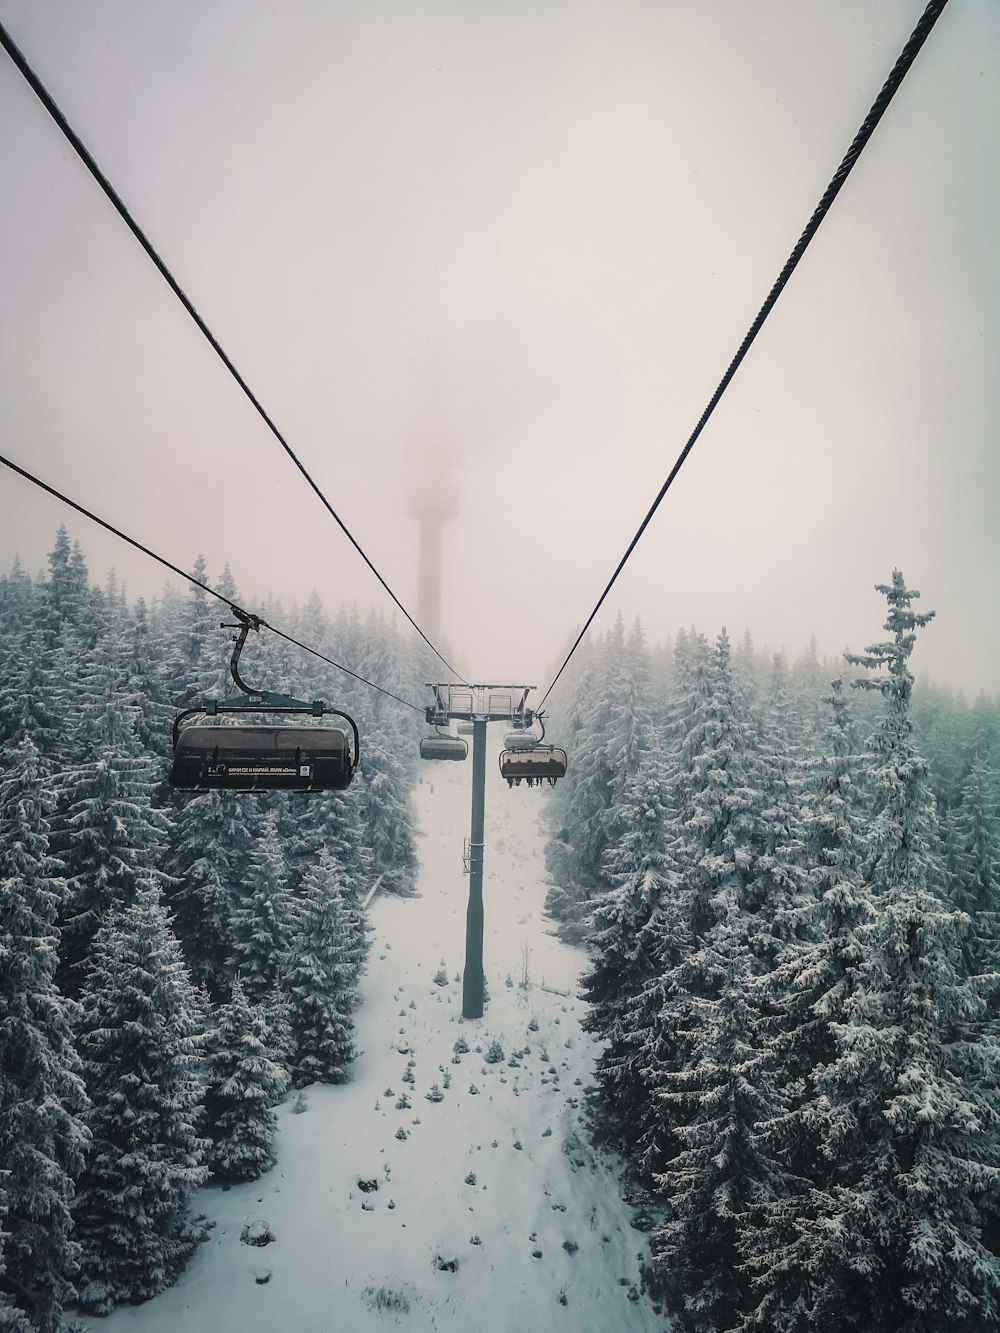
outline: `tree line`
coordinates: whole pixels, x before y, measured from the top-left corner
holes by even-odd
[[[932,616],[914,609],[918,596],[896,571],[885,586],[887,638],[847,660],[831,681],[812,650],[790,669],[780,654],[764,663],[747,635],[735,652],[724,630],[713,643],[692,628],[666,649],[648,650],[638,623],[627,636],[621,621],[582,656],[557,720],[573,761],[551,804],[549,908],[563,934],[589,949],[587,1025],[602,1041],[593,1111],[595,1130],[625,1151],[647,1199],[653,1258],[651,1278],[678,1328],[688,1333],[886,1333],[983,1333],[997,1327],[1000,1292],[1000,1050],[997,1013],[1000,954],[1000,714],[996,698],[966,703],[924,682],[915,690],[910,660],[920,630]]]
[[[103,588],[92,587],[81,551],[60,528],[44,577],[30,578],[17,564],[0,588],[0,959],[0,1326],[12,1333],[54,1333],[68,1304],[99,1315],[171,1285],[206,1231],[191,1203],[205,1181],[250,1181],[274,1163],[275,1105],[292,1085],[346,1079],[355,1050],[352,1017],[369,942],[362,902],[377,877],[390,893],[411,893],[416,862],[410,793],[416,776],[414,714],[262,632],[248,643],[241,665],[251,684],[334,703],[355,717],[362,732],[362,765],[349,789],[306,799],[292,794],[174,793],[167,784],[174,712],[232,692],[224,606],[197,587],[131,606],[112,575]],[[292,633],[395,693],[413,698],[425,671],[412,644],[381,618],[341,610],[332,621],[315,595],[300,610],[268,612]],[[225,569],[216,586],[235,601],[238,589]],[[208,582],[201,559],[191,573]]]

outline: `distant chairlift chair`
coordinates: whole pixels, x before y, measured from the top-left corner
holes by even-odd
[[[500,755],[499,764],[501,774],[510,786],[520,785],[523,780],[529,786],[540,785],[544,779],[554,786],[557,780],[565,775],[567,770],[567,754],[562,748],[541,744],[545,734],[544,720],[540,714],[535,714],[542,728],[540,737],[523,728],[518,728],[504,736],[504,748]]]
[[[426,760],[437,760],[464,761],[468,754],[468,742],[463,738],[439,733],[421,738],[420,743],[420,758]]]

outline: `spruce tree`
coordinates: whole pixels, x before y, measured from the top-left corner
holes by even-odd
[[[48,852],[48,817],[54,804],[46,791],[47,773],[30,734],[5,755],[6,771],[0,785],[0,1271],[0,1306],[7,1299],[10,1322],[0,1321],[6,1330],[23,1318],[25,1327],[48,1333],[61,1328],[61,1307],[72,1298],[78,1250],[72,1238],[70,1202],[89,1139],[82,1117],[88,1104],[70,1027],[75,1007],[60,995],[55,985],[58,939],[55,922],[62,887],[58,864]]]
[[[818,1279],[808,1231],[817,1227],[821,1204],[818,1192],[830,1180],[822,1132],[823,1108],[815,1088],[816,1075],[836,1057],[835,1025],[843,1022],[856,986],[857,971],[866,950],[862,930],[873,922],[872,902],[862,883],[860,861],[863,838],[857,761],[848,700],[838,677],[827,700],[833,712],[827,744],[815,778],[816,792],[806,830],[811,889],[810,906],[800,913],[798,948],[788,950],[763,980],[769,1009],[769,1062],[784,1088],[784,1106],[759,1130],[771,1151],[789,1167],[783,1189],[757,1199],[744,1218],[737,1246],[750,1282],[752,1306],[744,1315],[741,1330],[765,1333],[812,1333],[812,1293]]]
[[[171,826],[168,817],[154,802],[161,775],[157,761],[145,751],[139,735],[141,711],[129,672],[129,628],[126,614],[114,605],[109,612],[105,630],[86,659],[86,672],[77,713],[77,761],[60,774],[57,785],[59,806],[56,849],[64,862],[68,889],[63,909],[61,979],[68,994],[78,991],[92,938],[109,908],[131,901],[141,878],[164,878],[158,864]]]
[[[373,874],[382,875],[384,891],[405,896],[412,894],[417,866],[410,787],[405,768],[395,754],[391,736],[377,723],[366,731],[364,743],[364,761],[351,785],[358,788],[356,798],[359,821],[370,856]]]
[[[749,1213],[791,1193],[788,1169],[780,1154],[775,1153],[762,1129],[785,1105],[761,1045],[758,1015],[747,997],[753,994],[754,967],[735,885],[720,893],[727,903],[709,941],[698,953],[698,968],[704,984],[703,994],[691,994],[680,1029],[692,1053],[682,1068],[664,1073],[659,1094],[666,1114],[674,1120],[679,1149],[655,1181],[668,1205],[667,1220],[654,1235],[653,1249],[672,1314],[683,1333],[713,1333],[734,1328],[754,1302],[741,1258],[741,1238]]]
[[[294,926],[295,906],[287,890],[286,870],[274,812],[269,810],[262,819],[257,845],[250,851],[243,877],[241,895],[233,908],[230,920],[230,955],[228,964],[231,975],[240,974],[242,985],[251,1003],[261,1003],[273,988],[281,986],[286,968],[288,942]]]
[[[966,945],[969,971],[975,974],[1000,971],[1000,775],[987,757],[976,754],[962,789],[962,800],[955,817],[957,848],[955,878],[959,905],[971,916],[973,927]]]
[[[259,796],[224,790],[180,797],[175,817],[174,845],[168,861],[171,878],[169,898],[174,930],[181,944],[193,983],[205,987],[213,1001],[220,1002],[229,995],[234,973],[233,917],[243,904],[246,890],[243,884],[256,843],[256,831],[260,823]]]
[[[658,984],[667,958],[675,962],[685,942],[668,938],[677,920],[665,902],[676,890],[678,875],[669,851],[663,775],[660,750],[654,743],[639,772],[633,774],[625,788],[619,808],[620,840],[605,853],[605,874],[612,888],[593,912],[589,943],[592,964],[583,984],[590,1005],[583,1025],[606,1043],[598,1061],[597,1079],[605,1116],[609,1117],[613,1136],[630,1147],[637,1142],[648,1116],[645,1077],[648,1061],[646,1042],[660,1002]]]
[[[168,642],[168,651],[162,670],[166,695],[178,710],[198,705],[207,699],[223,698],[229,685],[228,663],[232,647],[220,629],[219,611],[225,609],[202,588],[191,584],[182,601],[171,600],[167,606],[164,627]],[[209,582],[205,559],[199,555],[192,570],[193,577],[203,584]]]
[[[219,1008],[217,1029],[209,1037],[205,1070],[206,1085],[205,1100],[206,1130],[212,1142],[205,1159],[214,1176],[222,1181],[237,1182],[254,1180],[273,1166],[277,1119],[273,1108],[288,1086],[286,1071],[270,1057],[271,1037],[263,1007],[249,1004],[238,977],[233,981],[230,1000]]]
[[[731,665],[728,636],[722,631],[697,695],[672,786],[677,835],[671,846],[678,872],[674,937],[684,942],[673,959],[664,958],[660,1005],[648,1046],[647,1094],[661,1112],[663,1124],[651,1119],[640,1148],[640,1160],[667,1204],[667,1221],[653,1239],[659,1272],[681,1327],[694,1333],[728,1327],[750,1304],[748,1277],[741,1266],[740,1237],[750,1211],[786,1195],[793,1186],[786,1161],[761,1127],[787,1112],[788,1099],[769,1044],[770,994],[766,981],[778,958],[789,894],[782,874],[780,800],[767,791],[758,738]]]
[[[81,1309],[105,1315],[117,1304],[149,1298],[173,1283],[206,1230],[190,1209],[195,1191],[208,1177],[203,1163],[206,1144],[199,1134],[202,1106],[200,1035],[195,1026],[198,1006],[154,882],[140,881],[131,900],[112,909],[94,938],[78,1038],[91,1107],[84,1118],[94,1140],[73,1208],[82,1253],[78,1289]]]
[[[627,644],[621,614],[610,631],[585,660],[583,670],[570,686],[577,696],[568,715],[566,736],[573,753],[573,763],[557,789],[552,818],[559,831],[547,848],[547,863],[556,885],[547,897],[546,908],[558,922],[561,937],[577,944],[586,938],[590,913],[609,887],[603,873],[603,855],[621,832],[617,824],[617,803],[627,780],[636,770],[647,739],[649,720],[647,711],[648,659],[638,624]]]
[[[347,880],[331,856],[323,851],[302,882],[296,922],[284,984],[293,1039],[293,1065],[297,1084],[315,1081],[338,1083],[348,1078],[348,1067],[355,1054],[352,1012],[359,1001],[357,987],[369,945],[361,907]]]
[[[53,635],[49,645],[54,646],[55,636],[64,625],[80,626],[83,633],[87,633],[85,622],[93,618],[89,614],[100,597],[90,589],[87,568],[78,543],[71,544],[65,526],[60,525],[54,547],[48,558],[49,576],[46,588],[50,611],[47,621]]]
[[[982,1199],[997,1186],[1000,1164],[994,1089],[1000,1076],[1000,1048],[980,987],[962,975],[961,946],[969,919],[943,902],[937,891],[936,819],[926,763],[914,749],[910,711],[913,678],[908,665],[917,630],[932,618],[911,609],[917,595],[894,570],[892,584],[878,586],[887,598],[890,638],[851,660],[886,673],[859,683],[882,694],[885,712],[870,745],[872,808],[863,874],[878,915],[858,932],[864,947],[844,1021],[836,1026],[837,1054],[817,1075],[816,1114],[832,1173],[812,1217],[804,1224],[812,1247],[812,1269],[824,1277],[813,1293],[812,1316],[818,1327],[851,1330],[868,1325],[923,1333],[990,1328],[997,1321],[1000,1266],[982,1243]]]

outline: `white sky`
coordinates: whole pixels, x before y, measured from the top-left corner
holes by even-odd
[[[416,611],[415,524],[404,513],[408,470],[425,445],[448,449],[464,508],[447,529],[443,629],[468,677],[547,683],[570,636],[583,622],[677,455],[923,9],[922,0],[713,0],[398,4],[184,0],[153,6],[126,0],[0,0],[1,18],[264,404],[403,603]],[[796,655],[813,632],[828,654],[880,639],[885,604],[872,588],[898,566],[938,617],[920,640],[913,665],[972,693],[997,690],[1000,456],[992,440],[998,413],[1000,7],[988,0],[949,6],[598,620],[640,613],[653,639],[693,622],[712,636],[721,624]],[[269,610],[275,598],[392,606],[304,484],[6,57],[0,55],[0,392],[3,452],[182,566],[204,551],[213,577],[228,560],[246,603]],[[114,564],[134,594],[154,595],[164,572],[4,470],[0,480],[0,568],[40,569],[60,521],[82,542],[95,580]]]

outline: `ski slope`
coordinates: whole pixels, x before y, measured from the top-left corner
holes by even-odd
[[[205,1189],[199,1203],[214,1227],[177,1286],[142,1306],[121,1308],[105,1320],[83,1319],[85,1328],[148,1333],[360,1333],[387,1328],[475,1330],[479,1333],[642,1333],[666,1326],[641,1290],[639,1270],[648,1246],[618,1193],[618,1160],[592,1149],[583,1130],[583,1093],[593,1070],[594,1044],[578,1025],[585,1006],[576,997],[584,956],[547,934],[540,812],[544,792],[504,786],[493,762],[487,787],[484,951],[489,1000],[482,1020],[460,1019],[467,886],[460,853],[468,832],[471,765],[425,765],[417,792],[421,897],[405,900],[377,897],[372,904],[373,947],[357,1022],[360,1055],[348,1085],[310,1087],[281,1106],[277,1167],[252,1185]],[[495,1039],[505,1058],[493,1064],[483,1059]],[[471,1048],[452,1062],[460,1038]],[[427,1098],[435,1083],[444,1095],[438,1102]],[[412,1105],[396,1107],[404,1092]],[[443,966],[447,984],[434,981]]]

